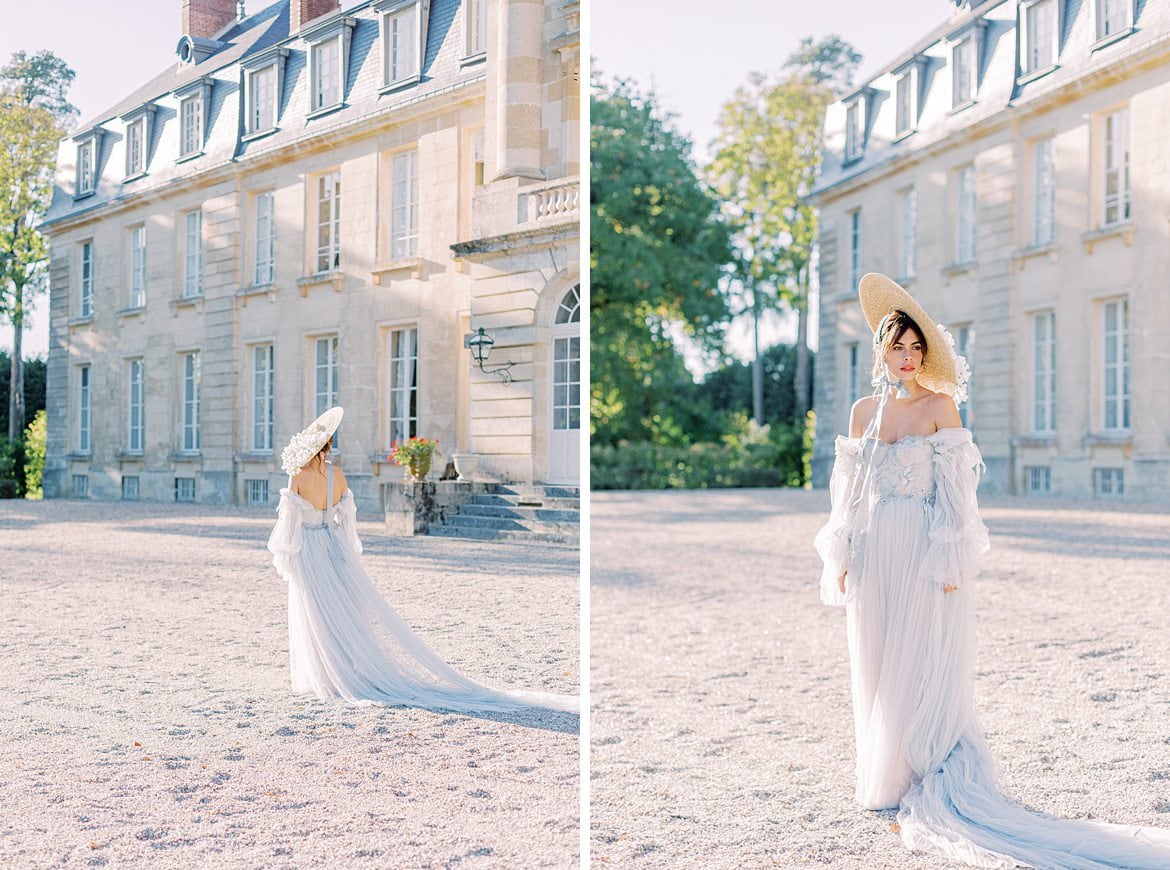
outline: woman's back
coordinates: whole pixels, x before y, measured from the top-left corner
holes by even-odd
[[[332,476],[333,492],[327,493],[327,478],[325,464],[322,463],[318,469],[308,465],[292,478],[292,491],[311,503],[319,511],[338,503],[348,489],[344,474],[340,468],[334,467]]]

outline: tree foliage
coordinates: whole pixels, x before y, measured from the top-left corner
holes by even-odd
[[[718,203],[697,178],[689,143],[659,106],[653,94],[642,94],[626,80],[605,85],[595,76],[591,96],[591,417],[595,442],[614,443],[624,439],[684,444],[697,424],[695,406],[686,400],[695,385],[671,336],[676,329],[691,339],[703,352],[719,352],[730,313],[725,296],[719,291],[719,279],[730,255],[728,229],[720,219]]]
[[[810,375],[806,340],[808,298],[818,214],[808,201],[819,170],[825,109],[834,97],[834,89],[850,83],[861,56],[836,35],[817,42],[807,37],[776,77],[755,72],[721,108],[714,156],[707,171],[711,187],[722,198],[724,218],[734,227],[735,251],[732,274],[757,322],[764,309],[793,310],[798,314],[797,409],[801,418],[808,407]],[[761,423],[765,416],[762,406],[762,383],[757,366],[755,416]]]

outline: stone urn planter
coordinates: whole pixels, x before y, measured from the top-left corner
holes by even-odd
[[[431,468],[432,456],[429,453],[411,460],[405,467],[405,479],[409,481],[418,482],[424,481]]]
[[[452,457],[459,480],[464,481],[468,481],[472,479],[478,466],[478,455],[471,453],[454,453]]]

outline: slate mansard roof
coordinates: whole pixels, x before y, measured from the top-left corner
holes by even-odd
[[[384,93],[380,17],[372,0],[310,22],[297,36],[289,37],[289,0],[277,0],[264,9],[230,25],[216,40],[224,46],[195,64],[177,62],[106,111],[77,128],[60,143],[53,199],[42,226],[50,231],[53,224],[119,201],[124,201],[223,166],[244,161],[395,110],[485,80],[485,61],[465,58],[463,2],[453,0],[422,0],[421,8],[429,8],[425,50],[418,83]],[[309,36],[341,18],[356,20],[350,38],[348,71],[342,89],[342,108],[309,120],[310,109]],[[275,132],[246,142],[243,130],[242,65],[278,47],[286,50]],[[180,161],[179,99],[174,93],[205,79],[211,83],[202,155]],[[121,117],[152,103],[155,107],[146,145],[146,174],[124,182],[123,165],[127,124]],[[76,197],[77,139],[100,130],[96,159],[94,194]]]
[[[1095,0],[1056,0],[1056,65],[1032,74],[1021,73],[1019,19],[1022,7],[1016,0],[985,0],[974,3],[931,31],[877,75],[842,96],[826,112],[821,173],[811,196],[815,198],[868,172],[980,124],[1041,101],[1080,80],[1131,60],[1170,54],[1170,0],[1131,0],[1132,27],[1110,38],[1097,39]],[[974,101],[957,108],[952,106],[951,45],[967,36],[976,37],[976,92]],[[896,79],[903,71],[917,64],[920,83],[913,132],[896,135]],[[846,109],[858,97],[863,108],[861,150],[858,158],[845,161]]]

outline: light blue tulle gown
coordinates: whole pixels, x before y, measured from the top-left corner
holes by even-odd
[[[947,428],[928,436],[909,436],[891,444],[873,437],[836,439],[836,458],[830,485],[833,514],[814,542],[825,564],[820,587],[823,602],[846,607],[857,752],[857,798],[867,809],[899,808],[898,819],[906,846],[978,867],[1103,868],[1170,868],[1170,831],[1055,818],[1028,810],[1004,795],[973,706],[973,616],[969,595],[961,591],[976,575],[979,556],[988,549],[988,532],[980,517],[975,493],[983,460],[967,429]],[[839,592],[838,577],[848,569],[845,594]],[[943,585],[958,585],[960,590],[944,594]]]
[[[289,583],[289,642],[293,691],[313,693],[323,699],[342,699],[353,703],[419,707],[467,712],[505,711],[532,707],[579,713],[579,697],[540,692],[498,691],[479,684],[450,667],[416,635],[378,593],[361,563],[362,545],[356,531],[356,507],[350,490],[330,509],[320,510],[288,488],[282,488],[277,521],[267,545],[278,573]],[[333,493],[332,465],[328,465],[326,492]]]

